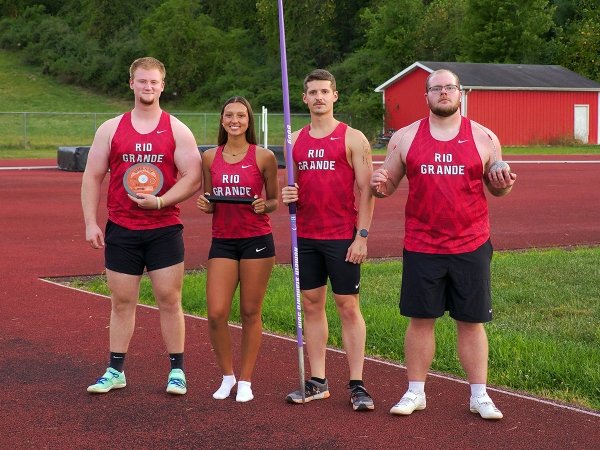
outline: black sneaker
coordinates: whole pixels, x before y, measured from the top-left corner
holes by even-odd
[[[330,395],[328,388],[328,384],[327,380],[322,384],[316,381],[312,380],[306,380],[305,383],[305,403],[317,399],[327,399]],[[301,390],[297,390],[287,395],[286,400],[291,403],[303,403],[302,394]]]
[[[358,385],[352,387],[349,386],[350,392],[350,402],[352,405],[354,411],[367,411],[374,410],[374,403],[372,398],[364,386]]]

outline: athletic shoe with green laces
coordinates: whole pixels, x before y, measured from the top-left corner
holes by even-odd
[[[124,372],[120,372],[115,369],[109,367],[106,371],[104,375],[96,380],[95,384],[91,385],[87,388],[87,392],[92,393],[106,393],[113,389],[124,388],[126,385],[126,380]]]
[[[305,381],[305,402],[309,402],[316,399],[327,399],[330,395],[328,388],[328,384],[327,380],[322,384],[312,379]],[[302,393],[299,389],[287,395],[286,400],[291,403],[303,403]]]
[[[187,389],[186,379],[183,370],[179,369],[172,369],[169,374],[167,387],[166,392],[171,394],[182,395],[186,394]]]
[[[374,410],[374,403],[372,398],[364,386],[357,385],[352,387],[348,386],[350,390],[350,402],[352,405],[354,411],[369,411]]]

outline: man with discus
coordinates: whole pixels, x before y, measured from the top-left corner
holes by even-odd
[[[93,249],[105,249],[105,263],[108,286],[111,292],[110,341],[110,355],[109,366],[105,373],[86,390],[91,393],[106,393],[113,389],[126,387],[124,360],[134,329],[141,277],[145,268],[152,283],[153,291],[159,310],[162,335],[169,355],[171,368],[167,381],[167,392],[173,394],[185,394],[187,390],[183,364],[185,329],[181,300],[184,266],[184,248],[178,203],[190,197],[201,187],[201,158],[193,134],[183,123],[160,108],[159,99],[164,89],[165,69],[161,62],[151,57],[136,59],[130,67],[130,87],[136,97],[133,110],[105,122],[98,129],[91,147],[82,181],[81,198],[86,228],[86,239]],[[110,175],[107,198],[108,220],[104,234],[99,226],[97,213],[101,195],[101,185],[108,171]]]
[[[405,360],[409,385],[405,394],[390,410],[391,414],[407,415],[426,408],[425,382],[435,351],[434,324],[447,310],[457,325],[458,355],[470,386],[470,411],[486,419],[501,419],[502,414],[486,392],[488,361],[488,340],[483,324],[492,320],[490,265],[493,251],[490,239],[488,208],[483,186],[494,196],[503,196],[510,192],[516,179],[507,164],[501,161],[501,148],[497,137],[489,130],[473,121],[461,116],[459,110],[462,94],[458,77],[450,70],[439,70],[430,74],[425,84],[425,98],[430,110],[429,116],[399,130],[391,137],[385,162],[371,177],[371,190],[376,197],[383,198],[393,193],[405,175],[410,182],[405,214],[405,235],[400,310],[401,314],[410,318],[405,337]]]

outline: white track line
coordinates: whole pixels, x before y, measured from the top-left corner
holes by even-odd
[[[0,167],[0,170],[27,170],[46,169],[58,169],[58,166],[14,166],[12,167]]]
[[[544,404],[596,417],[600,417],[600,413],[582,409],[575,407],[518,393],[487,386],[488,390],[497,392],[511,396]],[[49,280],[40,277],[39,280],[65,288],[107,299],[111,298],[105,295],[87,291],[81,289],[68,286]],[[379,359],[368,357],[364,359],[375,363],[398,368],[405,369],[405,365]],[[454,377],[433,372],[428,372],[429,376],[443,379],[463,384],[468,384],[467,381],[459,379]],[[296,339],[263,331],[263,335],[292,342],[297,343]],[[206,318],[188,314],[184,314],[187,318],[206,321]],[[329,351],[342,354],[345,354],[345,352],[336,348],[326,347]],[[138,306],[158,310],[158,307],[142,304],[138,304]],[[236,324],[230,324],[230,326],[241,329],[241,326]]]

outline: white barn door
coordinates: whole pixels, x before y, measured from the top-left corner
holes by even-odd
[[[577,139],[586,144],[589,142],[589,105],[574,105],[574,138]]]

